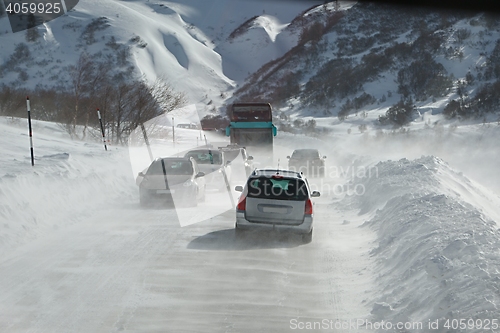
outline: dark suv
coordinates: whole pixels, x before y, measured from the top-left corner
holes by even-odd
[[[326,156],[322,156],[317,149],[297,149],[293,151],[292,156],[287,156],[288,160],[288,169],[298,172],[302,172],[307,175],[311,177],[317,176],[318,177],[325,177],[325,162]]]
[[[312,241],[313,221],[313,204],[311,198],[320,196],[319,192],[311,190],[308,182],[303,174],[292,171],[278,170],[256,169],[248,179],[245,186],[238,186],[234,189],[241,192],[236,209],[236,222],[235,226],[237,234],[243,229],[259,228],[271,230],[290,230],[302,234],[303,241],[308,242]]]

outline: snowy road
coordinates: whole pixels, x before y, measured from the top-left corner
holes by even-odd
[[[233,230],[234,218],[232,211],[195,225],[180,228],[174,209],[142,209],[132,202],[100,211],[83,223],[66,228],[21,248],[0,262],[0,332],[111,332],[115,331],[156,332],[254,332],[258,331],[281,332],[312,321],[358,318],[369,314],[369,310],[360,307],[370,285],[369,274],[358,270],[368,258],[364,250],[371,234],[352,225],[341,223],[344,217],[326,214],[326,202],[319,200],[316,206],[316,224],[313,243],[303,245],[299,237],[270,236],[259,234],[251,234],[240,241],[235,239]],[[358,237],[351,237],[355,228]]]
[[[0,332],[283,332],[307,330],[320,323],[320,332],[371,332],[365,327],[336,330],[334,324],[363,320],[371,322],[440,323],[439,333],[448,331],[446,324],[466,317],[496,323],[500,301],[498,294],[500,234],[498,230],[500,198],[495,190],[499,180],[493,176],[484,186],[466,176],[461,170],[467,170],[476,179],[493,174],[498,164],[491,154],[485,154],[480,168],[474,172],[475,160],[467,163],[468,154],[440,154],[453,162],[453,167],[441,158],[432,156],[415,157],[429,144],[413,150],[397,149],[400,142],[358,139],[338,145],[346,150],[328,150],[327,143],[300,136],[282,135],[283,140],[296,147],[318,146],[328,155],[329,171],[346,171],[343,177],[330,176],[319,188],[323,195],[315,200],[315,229],[312,243],[302,245],[301,238],[255,234],[236,240],[234,236],[234,211],[227,208],[227,193],[211,193],[195,212],[208,216],[200,222],[182,227],[178,216],[190,217],[186,212],[163,208],[141,209],[128,152],[117,146],[105,152],[100,145],[62,139],[54,125],[39,122],[51,133],[38,135],[36,168],[32,168],[21,148],[26,141],[25,131],[15,124],[0,125],[10,136],[0,136],[0,146],[10,148],[3,151],[0,175]],[[467,147],[461,142],[473,139],[468,151],[473,152],[491,141],[476,141],[476,136],[465,131],[451,145]],[[338,196],[333,186],[364,189],[363,194]],[[293,148],[284,147],[274,151],[283,162]],[[413,333],[430,331],[426,327],[406,330]],[[500,132],[491,130],[493,138],[500,138]],[[484,333],[481,327],[466,332]],[[409,139],[426,140],[417,134]]]

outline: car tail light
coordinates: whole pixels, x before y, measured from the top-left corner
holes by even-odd
[[[245,211],[246,209],[246,195],[244,194],[242,194],[239,199],[237,204],[236,209],[239,211]]]
[[[312,215],[313,213],[313,206],[312,202],[310,198],[308,198],[305,204],[305,215]]]

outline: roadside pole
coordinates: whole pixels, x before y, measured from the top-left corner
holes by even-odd
[[[32,166],[34,166],[34,150],[33,146],[32,129],[30,106],[30,100],[28,95],[27,97],[27,105],[28,119],[29,131],[30,143],[31,161]]]
[[[165,163],[163,157],[161,160],[163,175],[164,175],[165,189],[168,190],[169,190],[169,188],[167,176]]]
[[[107,148],[105,134],[102,120],[100,112],[99,108],[98,110],[97,108],[97,112],[100,124],[103,140],[105,150],[107,151]]]
[[[174,121],[174,117],[172,117],[172,128],[173,144],[174,149],[175,147],[175,130]]]
[[[229,180],[226,173],[225,166],[223,166],[222,171],[224,181],[226,186],[226,190],[229,196],[229,198],[231,202],[232,208],[234,208],[236,207],[235,202],[233,197]]]
[[[146,130],[144,124],[141,122],[140,124],[143,135],[148,151],[150,158],[151,162],[152,161],[154,160],[152,152],[149,141],[148,139]]]

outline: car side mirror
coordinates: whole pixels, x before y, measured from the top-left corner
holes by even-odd
[[[235,187],[235,191],[239,192],[243,192],[243,186],[239,185]]]
[[[328,158],[326,157],[328,156],[323,156],[324,159]]]
[[[320,192],[316,191],[314,191],[311,193],[311,197],[320,197]]]
[[[254,159],[253,156],[249,156],[248,155],[247,160],[253,160]]]
[[[227,166],[231,165],[231,161],[226,161],[225,164]]]
[[[205,173],[203,172],[198,172],[195,177],[195,178],[199,178],[205,176]]]
[[[140,177],[145,177],[144,173],[143,172],[139,172],[138,175]]]
[[[290,156],[285,157],[288,159],[290,159]]]

